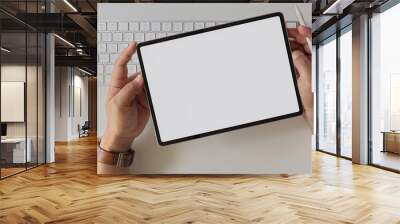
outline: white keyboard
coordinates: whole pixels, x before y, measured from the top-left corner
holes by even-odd
[[[174,21],[166,22],[150,21],[146,22],[140,21],[142,22],[99,22],[97,29],[97,53],[98,57],[97,66],[97,78],[99,86],[108,86],[111,79],[111,75],[114,63],[118,56],[128,45],[128,44],[134,40],[139,43],[145,41],[156,39],[176,34],[210,27],[228,22],[229,21],[190,21],[180,22]],[[132,74],[140,71],[140,67],[137,55],[135,54],[128,65],[128,73]]]
[[[113,69],[113,65],[119,54],[121,52],[134,40],[139,43],[145,41],[156,39],[176,34],[205,28],[229,22],[230,21],[147,21],[139,21],[129,22],[125,21],[121,22],[103,22],[99,21],[97,28],[97,56],[97,76],[98,86],[108,86],[111,79],[111,74]],[[128,65],[128,74],[132,74],[140,71],[140,67],[137,55],[135,54]],[[287,27],[296,27],[296,22],[287,21]]]

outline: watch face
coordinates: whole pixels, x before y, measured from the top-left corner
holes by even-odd
[[[117,167],[127,167],[131,165],[133,161],[134,153],[134,151],[129,151],[127,152],[122,152],[114,154],[116,156],[117,156],[116,164],[113,164]]]
[[[97,161],[105,164],[110,165],[121,168],[128,167],[132,164],[134,157],[135,152],[133,150],[126,152],[113,152],[107,151],[98,146],[97,155]]]

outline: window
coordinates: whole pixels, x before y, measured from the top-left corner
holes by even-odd
[[[397,170],[400,170],[400,75],[400,67],[399,58],[400,46],[399,42],[400,36],[398,21],[400,21],[400,4],[399,4],[381,13],[373,15],[371,19],[371,50],[370,105],[370,137],[372,142],[370,154],[370,160],[373,164]]]
[[[352,37],[351,26],[350,26],[342,31],[340,38],[340,154],[345,157],[352,158]]]
[[[318,57],[317,61],[318,65],[318,109],[318,130],[317,149],[332,153],[336,153],[336,79],[337,74],[336,71],[336,37],[334,35],[318,47]]]
[[[45,34],[33,28],[28,27],[22,22],[18,21],[6,14],[1,12],[0,17],[0,89],[2,102],[0,106],[0,111],[2,115],[0,121],[2,129],[2,138],[0,146],[0,179],[10,176],[45,163],[45,60],[46,56],[45,47],[46,41]],[[20,2],[17,4],[18,8],[13,7],[19,16],[23,16],[27,13],[44,13],[41,7],[45,2],[43,1]],[[15,6],[15,2],[5,2],[1,1],[0,6]]]

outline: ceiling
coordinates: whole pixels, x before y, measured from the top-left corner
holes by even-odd
[[[85,56],[79,60],[73,60],[78,62],[90,58],[91,67],[95,70],[96,56],[96,26],[97,22],[96,9],[97,3],[105,2],[140,2],[137,0],[67,0],[71,7],[63,0],[0,0],[0,26],[3,33],[2,38],[2,45],[14,48],[14,54],[26,55],[24,33],[27,27],[29,31],[50,32],[55,32],[61,37],[79,47],[73,48],[58,38],[56,38],[56,55],[60,56],[79,57]],[[334,2],[338,0],[251,0],[255,2],[286,3],[301,3],[305,2],[312,3],[313,13],[313,36],[315,37],[328,28],[338,20],[347,14],[356,14],[370,8],[375,7],[388,0],[339,0],[340,5]],[[184,2],[177,0],[173,1],[169,0],[142,0],[141,2]],[[46,3],[54,9],[55,13],[47,14]],[[246,2],[246,0],[219,0],[219,2]],[[34,45],[28,44],[28,55],[34,51]],[[329,8],[329,14],[323,14]],[[62,57],[64,61],[69,58]],[[186,1],[193,2],[193,0],[187,0]],[[205,1],[214,1],[212,0],[202,0]]]

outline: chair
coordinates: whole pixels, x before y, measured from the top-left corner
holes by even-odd
[[[89,135],[90,124],[89,121],[85,121],[85,122],[81,127],[78,123],[78,126],[79,138],[84,137],[90,136]]]

